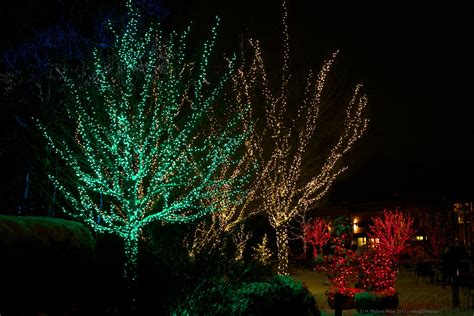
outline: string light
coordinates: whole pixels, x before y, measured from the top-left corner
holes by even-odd
[[[377,292],[382,295],[391,296],[395,294],[395,283],[398,271],[396,263],[395,257],[379,244],[363,247],[355,251],[347,247],[349,224],[347,223],[339,226],[335,228],[330,240],[330,253],[326,253],[322,262],[315,267],[319,270],[327,272],[331,283],[331,288],[327,293],[329,301],[334,302],[335,294],[339,293],[350,298],[354,298],[356,294],[364,291],[369,292]]]
[[[240,261],[243,260],[244,252],[248,241],[251,237],[253,233],[247,232],[244,229],[244,225],[240,225],[240,229],[235,233],[232,235],[232,239],[236,247],[235,258],[236,261]]]
[[[219,212],[212,213],[210,217],[204,217],[198,224],[192,236],[187,237],[185,241],[189,256],[194,257],[200,253],[221,250],[227,237],[232,236],[237,250],[236,258],[239,259],[243,253],[249,235],[243,233],[245,220],[260,211],[254,207],[253,203],[258,197],[258,191],[260,183],[259,178],[260,171],[259,164],[259,143],[254,124],[248,117],[253,117],[249,92],[249,85],[246,81],[241,64],[231,77],[232,84],[226,96],[235,106],[234,110],[242,122],[242,130],[246,136],[243,151],[235,156],[233,165],[224,165],[217,176],[219,181],[227,181],[231,179],[234,184],[240,179],[241,187],[239,196],[231,194],[235,189],[225,185],[220,188],[222,194],[212,196],[208,202],[217,206]],[[211,120],[210,126],[212,133],[219,133],[218,122]]]
[[[334,182],[348,168],[338,166],[341,159],[364,133],[367,128],[368,121],[365,117],[367,98],[362,92],[362,85],[357,85],[347,108],[344,123],[339,137],[330,150],[319,170],[314,170],[314,175],[308,179],[303,176],[303,156],[311,145],[311,140],[317,128],[320,111],[321,97],[330,71],[339,51],[334,52],[330,58],[325,61],[318,75],[313,79],[313,72],[309,73],[302,100],[297,108],[296,118],[284,121],[289,116],[289,85],[291,77],[289,72],[290,50],[287,22],[287,12],[286,1],[282,1],[283,19],[283,61],[280,91],[273,92],[270,88],[270,84],[261,51],[259,42],[255,40],[249,41],[255,55],[245,73],[248,93],[254,98],[252,103],[265,102],[265,133],[272,143],[259,145],[259,149],[263,158],[261,164],[260,183],[262,203],[262,211],[268,216],[270,223],[275,230],[278,250],[278,273],[283,275],[288,274],[288,226],[291,221],[317,203],[324,197]],[[293,99],[290,107],[295,107]]]
[[[327,244],[331,235],[329,230],[329,226],[327,222],[322,218],[315,218],[304,225],[303,230],[304,236],[304,240],[305,244],[311,245],[313,250],[313,256],[316,257],[318,256],[318,250],[321,252],[322,247]]]
[[[267,234],[264,234],[264,235],[260,244],[259,244],[255,247],[253,247],[254,252],[253,259],[263,265],[268,265],[270,260],[272,256],[272,252],[269,248],[268,243],[268,239]]]
[[[348,249],[344,246],[348,236],[347,233],[338,234],[336,231],[331,240],[331,245],[332,253],[325,255],[322,264],[317,266],[318,270],[327,272],[328,274],[331,287],[327,293],[329,300],[334,300],[334,296],[337,292],[348,296],[353,297],[357,291],[355,291],[355,283],[357,282],[359,273],[357,261],[357,253],[351,249]]]
[[[395,283],[398,272],[393,256],[388,253],[378,244],[373,247],[369,247],[360,252],[357,262],[359,271],[358,286],[366,291],[380,292],[385,291],[395,293]]]
[[[382,217],[378,216],[373,218],[373,225],[369,225],[370,231],[369,229],[368,236],[378,241],[378,246],[390,256],[397,256],[403,253],[407,246],[407,242],[412,239],[416,231],[413,227],[414,223],[414,219],[409,214],[405,214],[398,210],[392,211],[384,210]]]
[[[204,43],[199,60],[186,60],[186,44],[189,28],[181,34],[173,32],[166,38],[155,25],[142,33],[138,27],[139,13],[131,0],[127,0],[128,21],[122,33],[110,28],[116,41],[110,50],[94,50],[95,82],[77,82],[68,78],[67,83],[71,97],[68,107],[69,118],[74,122],[73,138],[70,142],[64,137],[53,137],[51,129],[38,124],[49,144],[72,172],[71,179],[49,176],[70,205],[64,211],[89,225],[98,232],[115,234],[124,241],[126,258],[125,275],[129,280],[135,281],[138,249],[143,227],[153,221],[176,222],[189,222],[216,211],[222,206],[218,202],[222,196],[225,200],[238,199],[246,191],[242,189],[250,177],[244,171],[227,178],[219,177],[223,169],[235,170],[240,160],[234,161],[236,153],[241,151],[247,137],[241,116],[232,117],[222,129],[212,132],[206,122],[234,69],[234,58],[228,59],[227,71],[212,83],[208,76],[210,59],[216,39],[218,21],[211,31],[211,38]],[[230,105],[219,101],[220,108]],[[103,203],[96,203],[100,195]]]

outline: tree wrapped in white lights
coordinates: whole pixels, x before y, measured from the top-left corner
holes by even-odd
[[[302,102],[299,105],[296,115],[293,119],[288,119],[290,115],[289,108],[298,106],[289,100],[290,88],[289,62],[290,58],[286,3],[283,0],[283,39],[284,51],[281,84],[277,92],[272,91],[258,41],[251,41],[256,55],[247,73],[251,85],[250,90],[259,92],[263,95],[254,98],[262,99],[265,104],[266,117],[265,132],[270,144],[259,146],[264,151],[260,177],[261,183],[262,211],[268,216],[270,224],[276,232],[278,255],[278,274],[288,274],[288,224],[294,219],[322,200],[334,182],[348,168],[341,165],[341,159],[365,132],[368,121],[365,117],[367,98],[361,91],[362,85],[357,85],[347,108],[342,128],[336,142],[332,145],[319,169],[311,170],[303,170],[303,156],[314,143],[312,141],[318,126],[322,96],[329,73],[337,55],[337,51],[325,62],[317,77],[311,71],[308,76]],[[311,177],[306,176],[310,171]]]
[[[268,265],[272,256],[272,252],[270,248],[269,250],[268,243],[268,239],[267,234],[264,234],[264,235],[260,244],[259,244],[255,247],[253,247],[254,252],[253,257],[253,259],[263,265]]]
[[[212,37],[203,44],[202,55],[196,60],[186,60],[186,44],[189,28],[181,34],[172,32],[168,38],[153,26],[144,32],[140,31],[138,10],[127,0],[128,20],[122,33],[111,28],[116,40],[111,48],[97,49],[93,52],[96,78],[94,82],[76,82],[69,74],[67,82],[71,98],[67,105],[72,130],[69,138],[55,133],[51,128],[40,125],[43,134],[71,172],[63,177],[49,176],[70,206],[64,208],[65,212],[86,223],[98,232],[115,234],[124,241],[126,257],[125,275],[130,281],[135,279],[138,248],[143,226],[155,221],[172,222],[189,222],[220,209],[219,197],[239,199],[241,186],[248,180],[244,171],[232,177],[224,178],[219,176],[225,168],[234,169],[239,160],[235,158],[242,149],[246,138],[241,115],[231,116],[218,132],[211,131],[208,121],[215,106],[227,106],[219,97],[233,70],[233,60],[229,60],[226,72],[212,83],[209,72],[209,61],[216,37],[216,29],[212,27]]]

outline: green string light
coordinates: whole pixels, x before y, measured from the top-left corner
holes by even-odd
[[[234,68],[234,58],[229,61],[227,71],[210,85],[207,80],[210,61],[217,35],[218,19],[198,60],[186,60],[186,44],[189,28],[181,34],[173,32],[166,38],[157,27],[153,26],[142,32],[138,24],[139,11],[130,0],[126,2],[128,21],[122,33],[112,28],[115,44],[106,50],[95,49],[93,55],[95,70],[94,79],[89,82],[74,81],[72,74],[66,79],[71,98],[67,102],[69,118],[73,123],[70,138],[53,136],[53,131],[38,122],[43,135],[71,172],[70,178],[50,175],[50,179],[63,195],[69,206],[62,208],[65,212],[89,225],[98,232],[115,234],[124,241],[126,258],[125,275],[129,280],[135,281],[138,249],[143,227],[153,221],[188,222],[219,210],[219,196],[224,194],[227,199],[245,195],[244,187],[250,176],[245,174],[225,179],[218,176],[221,169],[237,164],[236,154],[242,147],[249,133],[242,128],[241,115],[237,115],[218,131],[212,131],[208,123],[209,115],[215,106],[228,106],[219,97]],[[98,202],[101,195],[103,206]]]

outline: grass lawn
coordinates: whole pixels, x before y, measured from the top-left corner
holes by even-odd
[[[452,294],[450,285],[445,287],[439,285],[431,284],[422,279],[417,279],[411,275],[400,275],[396,283],[396,288],[399,293],[399,298],[400,302],[398,308],[397,313],[388,315],[467,315],[474,316],[474,308],[467,308],[467,289],[460,288],[460,299],[461,307],[457,309],[452,309]],[[334,310],[331,310],[327,303],[327,299],[325,293],[329,288],[328,280],[325,274],[304,268],[296,268],[292,270],[292,276],[302,281],[313,294],[323,315],[334,315]],[[355,310],[345,310],[342,315],[361,315]]]

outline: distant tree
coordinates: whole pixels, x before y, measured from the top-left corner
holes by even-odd
[[[443,250],[447,245],[446,238],[446,226],[443,222],[440,214],[438,213],[433,214],[427,212],[423,214],[421,222],[421,227],[422,231],[426,233],[427,241],[431,255],[436,259],[441,259],[441,255]]]
[[[323,134],[319,129],[321,124],[320,110],[328,74],[336,59],[337,51],[325,61],[317,77],[310,71],[305,86],[299,91],[300,85],[295,85],[295,91],[290,86],[291,79],[296,78],[290,75],[289,66],[290,59],[286,1],[283,1],[283,43],[284,49],[281,81],[277,89],[273,89],[263,59],[259,41],[250,41],[255,55],[246,71],[250,85],[250,95],[254,97],[252,104],[262,104],[265,109],[263,128],[264,142],[258,146],[262,157],[260,178],[261,210],[268,218],[276,233],[278,256],[278,274],[288,274],[289,238],[288,228],[291,221],[305,212],[311,207],[318,204],[325,196],[335,181],[348,168],[341,164],[344,156],[365,132],[368,121],[365,117],[367,98],[361,91],[361,85],[357,85],[346,109],[345,117],[339,133],[335,130],[336,141],[319,147],[322,156],[320,165],[308,171],[306,167],[309,148],[314,152],[316,144],[314,136]],[[302,96],[302,100],[297,99],[298,94]]]
[[[73,0],[69,1],[57,0],[50,3],[51,19],[47,25],[38,26],[32,24],[33,30],[27,37],[1,52],[0,61],[0,90],[6,101],[2,103],[2,110],[8,114],[2,116],[2,126],[6,126],[11,137],[5,137],[2,141],[16,140],[0,145],[0,150],[8,147],[8,153],[16,158],[18,169],[13,172],[18,184],[14,186],[16,191],[21,190],[21,209],[31,201],[37,205],[28,205],[28,212],[38,214],[40,208],[47,205],[49,215],[53,215],[56,191],[42,180],[48,172],[59,172],[61,164],[52,157],[50,147],[39,147],[35,144],[41,144],[34,132],[31,116],[39,118],[46,124],[57,124],[64,116],[64,102],[67,92],[62,83],[65,69],[73,70],[75,76],[83,76],[77,80],[89,81],[94,79],[89,76],[93,68],[93,63],[90,53],[95,46],[108,47],[113,39],[106,29],[109,23],[124,27],[126,14],[112,3],[99,3],[87,0],[81,1]],[[167,13],[159,1],[147,0],[134,0],[142,11],[141,23],[145,19],[161,20]],[[19,192],[11,193],[18,199]],[[95,25],[91,29],[90,24]]]
[[[304,240],[306,245],[311,245],[314,257],[318,257],[318,250],[320,254],[323,246],[326,245],[329,240],[331,235],[328,224],[323,218],[318,218],[318,217],[311,220],[304,225]]]
[[[219,131],[213,131],[207,121],[217,104],[222,110],[228,103],[218,98],[233,69],[233,60],[228,60],[229,64],[225,74],[213,80],[209,72],[210,60],[216,38],[216,27],[212,29],[212,38],[204,43],[200,58],[188,60],[186,56],[188,30],[179,35],[173,31],[168,38],[152,26],[142,34],[138,23],[140,16],[136,7],[128,0],[126,5],[129,18],[123,30],[111,30],[114,35],[113,46],[93,50],[95,72],[92,81],[82,81],[66,71],[67,90],[70,97],[65,105],[69,115],[67,120],[70,130],[55,130],[53,126],[38,125],[49,144],[64,162],[68,172],[60,175],[51,174],[50,178],[69,205],[63,207],[63,211],[84,222],[98,232],[114,234],[123,240],[126,257],[125,277],[133,283],[140,240],[144,226],[155,221],[178,223],[193,221],[205,215],[219,210],[218,198],[237,199],[242,193],[241,189],[249,179],[246,173],[227,178],[218,177],[224,168],[234,169],[247,135],[242,128],[242,116],[230,114],[226,123],[221,122]]]
[[[57,121],[63,115],[65,90],[61,86],[63,69],[67,66],[72,67],[77,75],[84,74],[88,64],[85,52],[87,48],[91,48],[92,43],[79,33],[75,27],[67,22],[61,25],[54,25],[41,32],[37,31],[31,39],[23,41],[14,48],[4,51],[1,60],[1,69],[0,85],[6,102],[2,102],[2,106],[7,115],[2,116],[2,126],[7,126],[15,141],[5,145],[9,153],[15,156],[18,169],[14,171],[16,178],[25,179],[25,184],[20,180],[14,188],[16,193],[10,195],[20,196],[17,190],[23,190],[18,212],[23,214],[30,212],[38,214],[40,205],[28,207],[30,200],[44,205],[49,204],[48,209],[51,214],[55,191],[43,180],[46,172],[56,172],[59,166],[51,156],[51,148],[37,146],[42,143],[34,132],[31,116],[39,117],[46,123]]]
[[[379,245],[377,246],[390,256],[397,256],[401,254],[405,251],[409,241],[411,240],[416,232],[413,225],[414,221],[413,217],[396,209],[395,211],[384,210],[382,217],[378,216],[373,218],[373,225],[369,225],[369,229],[368,236],[377,240]]]

